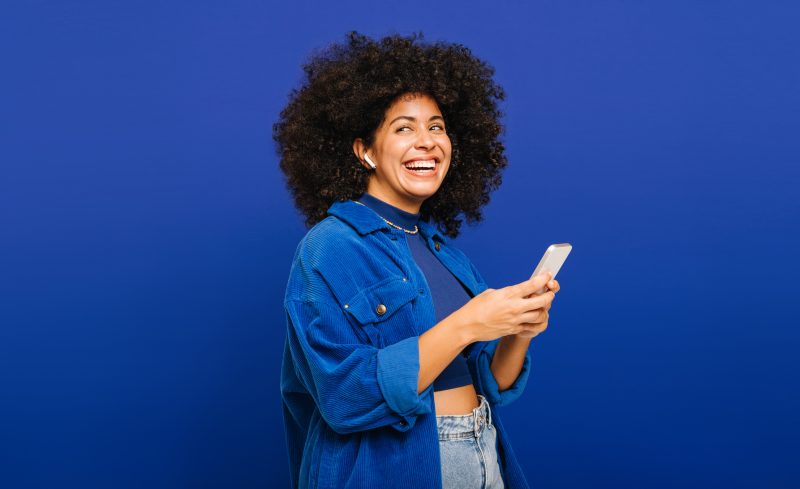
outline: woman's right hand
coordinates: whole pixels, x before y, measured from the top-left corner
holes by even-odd
[[[462,331],[466,331],[472,342],[481,341],[489,341],[508,335],[520,333],[524,330],[523,324],[541,322],[546,315],[549,307],[555,295],[552,291],[537,295],[533,295],[546,286],[553,276],[548,272],[543,272],[526,281],[499,289],[488,289],[473,298],[453,314],[461,326]]]

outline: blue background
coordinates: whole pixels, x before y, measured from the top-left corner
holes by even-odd
[[[203,2],[13,2],[4,4],[0,24],[0,482],[3,488],[63,487],[285,487],[289,483],[279,395],[279,366],[285,329],[282,302],[291,256],[304,231],[279,172],[270,130],[309,53],[356,29],[371,36],[422,31],[428,39],[463,43],[496,68],[496,79],[506,90],[506,141],[510,165],[479,226],[467,228],[458,241],[495,289],[526,279],[549,243],[570,241],[575,249],[558,277],[562,288],[553,305],[549,329],[532,343],[534,370],[524,396],[502,412],[531,484],[537,487],[721,487],[800,488],[800,420],[798,300],[800,189],[800,6],[791,1],[607,1],[331,3]]]

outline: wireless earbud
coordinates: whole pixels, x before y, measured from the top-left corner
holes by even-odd
[[[371,167],[372,169],[376,169],[377,167],[375,163],[369,157],[366,152],[364,155],[364,158]]]

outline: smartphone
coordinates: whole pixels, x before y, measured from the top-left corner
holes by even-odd
[[[561,243],[559,244],[553,244],[548,247],[536,268],[532,273],[531,278],[538,274],[546,271],[551,273],[553,278],[554,278],[564,263],[572,248],[572,245],[568,243]],[[535,292],[535,295],[541,294],[549,290],[545,287]]]

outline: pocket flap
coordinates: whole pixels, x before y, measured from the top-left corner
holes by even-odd
[[[384,321],[393,315],[397,310],[417,296],[419,293],[409,280],[399,277],[394,277],[384,280],[361,291],[348,302],[347,311],[352,314],[359,323],[376,323]]]

